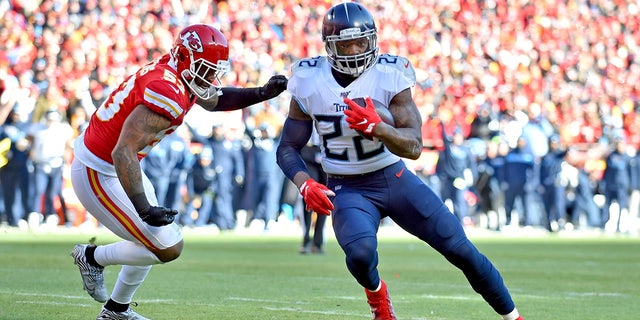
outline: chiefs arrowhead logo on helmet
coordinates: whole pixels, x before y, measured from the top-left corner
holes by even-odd
[[[184,46],[195,52],[203,52],[203,47],[202,42],[197,33],[193,31],[181,35],[181,39],[183,43]]]

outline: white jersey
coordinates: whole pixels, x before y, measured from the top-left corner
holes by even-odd
[[[349,127],[343,111],[349,107],[343,102],[343,96],[351,99],[368,96],[388,106],[393,97],[400,92],[415,85],[415,71],[406,58],[387,54],[378,56],[376,65],[362,74],[345,88],[338,84],[331,73],[331,67],[325,56],[303,59],[296,62],[292,67],[292,72],[287,88],[302,110],[314,120],[315,128],[321,137],[322,165],[326,173],[340,175],[362,174],[378,170],[398,161],[399,157],[389,151],[379,139],[367,140]]]

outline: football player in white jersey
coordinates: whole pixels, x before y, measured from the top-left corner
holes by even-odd
[[[318,213],[332,216],[334,233],[346,256],[346,266],[355,279],[364,289],[374,319],[396,319],[386,285],[378,274],[377,233],[381,218],[388,217],[405,230],[430,245],[463,272],[474,290],[505,320],[522,320],[498,270],[468,239],[460,223],[434,192],[407,168],[401,158],[417,159],[422,152],[421,118],[410,91],[416,81],[414,71],[407,58],[378,53],[376,24],[370,12],[359,3],[347,2],[331,7],[323,20],[322,35],[327,55],[299,60],[293,66],[287,89],[292,95],[288,117],[285,123],[277,155],[278,164],[288,178],[298,186],[307,206]],[[311,135],[313,125],[321,137],[322,165],[329,178],[326,187],[310,177],[299,152]],[[385,106],[393,117],[393,122],[378,114],[376,110]],[[356,103],[355,99],[366,101],[366,106]]]
[[[220,87],[220,79],[229,69],[229,48],[225,36],[217,29],[201,23],[185,27],[176,39],[171,52],[149,63],[125,80],[94,113],[87,128],[75,142],[71,176],[74,189],[83,206],[103,225],[124,240],[100,246],[77,244],[71,254],[81,273],[84,289],[97,301],[106,302],[97,319],[147,319],[134,312],[129,306],[136,291],[142,283],[153,265],[172,261],[181,254],[183,242],[179,227],[173,222],[177,211],[159,206],[151,183],[140,168],[140,160],[162,139],[182,124],[185,115],[196,103],[208,111],[222,111],[240,109],[277,96],[286,88],[287,78],[281,75],[273,76],[263,87],[247,88]],[[104,282],[104,266],[123,265],[110,296]]]

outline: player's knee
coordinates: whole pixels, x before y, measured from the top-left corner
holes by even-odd
[[[182,251],[183,247],[183,243],[182,241],[177,244],[171,247],[162,250],[158,250],[154,251],[154,253],[158,258],[161,262],[166,263],[174,260],[178,258],[180,255]]]
[[[353,266],[358,268],[367,267],[374,261],[377,256],[376,251],[376,247],[375,238],[369,237],[358,240],[347,246],[346,251],[346,256],[349,264]]]
[[[353,253],[347,256],[347,258],[349,262],[349,264],[357,268],[361,268],[367,266],[371,263],[372,257],[375,255],[369,254],[365,254],[364,251],[354,251]]]
[[[483,257],[476,248],[467,238],[463,240],[459,241],[454,245],[450,249],[445,255],[446,259],[459,268],[464,271],[475,270],[479,269],[483,263]]]

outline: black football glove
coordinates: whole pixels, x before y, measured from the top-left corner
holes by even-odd
[[[158,227],[164,226],[173,223],[175,217],[178,213],[178,210],[173,210],[169,208],[156,206],[151,206],[148,201],[144,193],[140,193],[131,197],[130,199],[140,218],[146,223],[151,226]]]
[[[141,210],[138,214],[143,221],[151,226],[158,227],[164,226],[173,223],[176,215],[177,215],[179,211],[164,207],[150,206],[145,209]]]
[[[260,88],[260,95],[267,100],[276,97],[287,88],[288,79],[283,75],[274,75],[269,79],[267,83]]]

